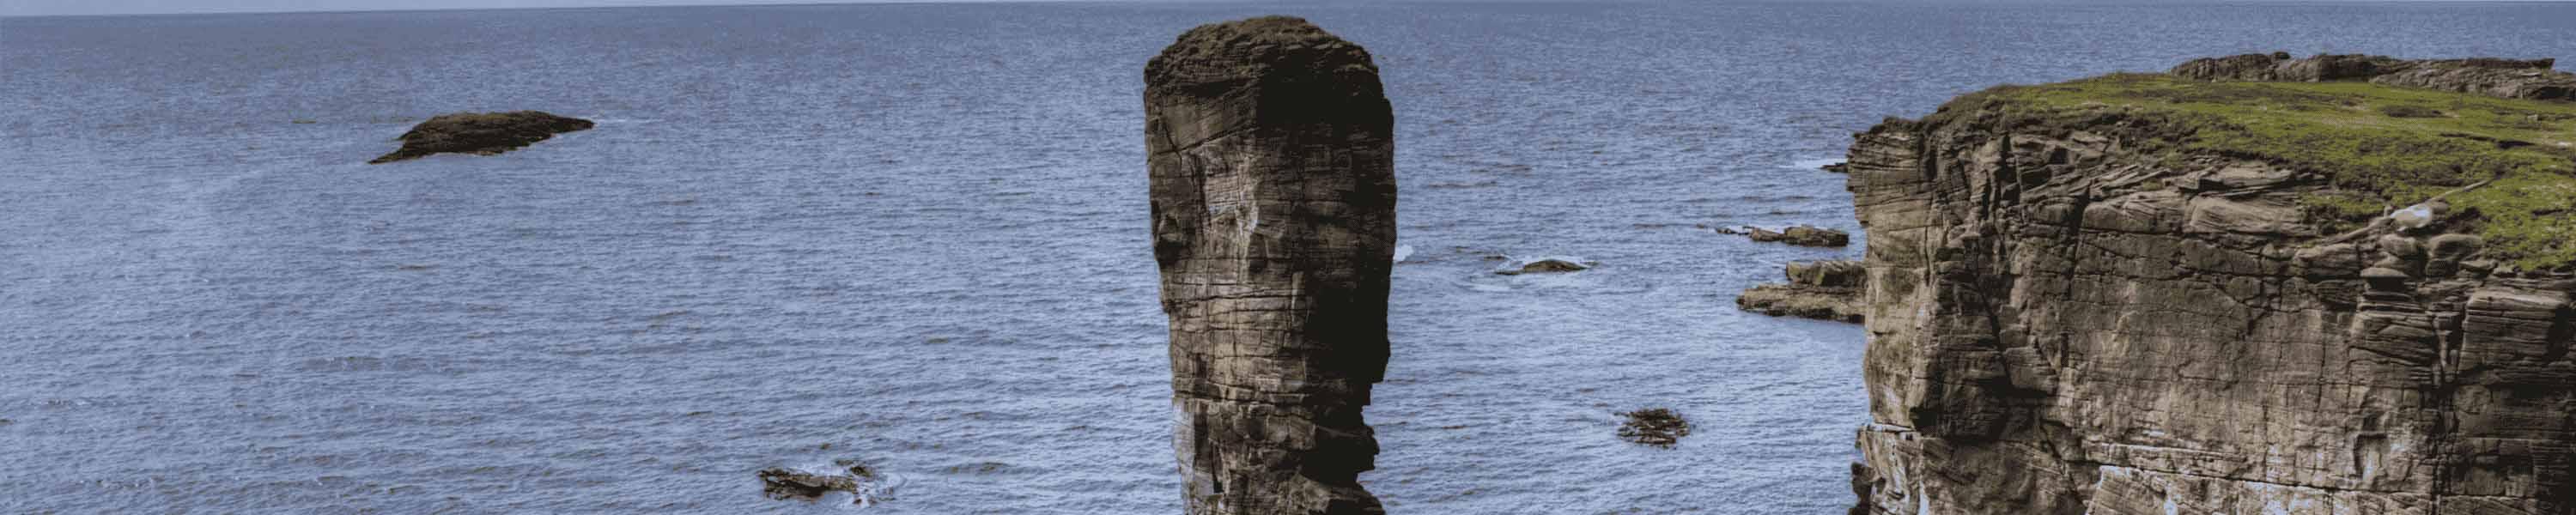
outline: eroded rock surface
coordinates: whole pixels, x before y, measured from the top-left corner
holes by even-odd
[[[2554,71],[2555,59],[2526,60],[2485,58],[2430,60],[2408,60],[2372,55],[2319,55],[2306,58],[2292,58],[2288,53],[2251,54],[2191,60],[2168,71],[2173,75],[2202,80],[2322,82],[2327,81],[2367,81],[2381,84],[2490,95],[2495,97],[2542,100],[2576,100],[2576,74]]]
[[[1736,301],[1740,309],[1776,316],[1787,316],[1856,323],[1863,322],[1865,310],[1861,301],[1862,287],[1866,286],[1867,272],[1862,262],[1849,260],[1811,262],[1792,262],[1783,269],[1790,282],[1757,285],[1739,295]]]
[[[1802,224],[1776,231],[1755,227],[1745,227],[1742,233],[1755,242],[1775,242],[1803,246],[1826,247],[1841,247],[1849,244],[1849,234],[1841,231]]]
[[[1864,366],[1873,422],[1856,435],[1866,465],[1854,471],[1864,514],[2569,514],[2576,503],[2576,278],[2553,272],[2511,272],[2484,258],[2471,219],[2428,206],[2351,233],[2321,228],[2301,213],[2301,200],[2330,187],[2327,170],[2300,170],[2272,162],[2140,144],[2164,138],[2147,123],[2097,111],[2080,120],[2034,120],[1958,104],[1922,121],[1890,120],[1859,136],[1850,152],[1849,186],[1867,235],[1866,324],[1871,335]],[[2175,71],[2278,81],[2285,72],[2346,79],[2349,69],[2385,69],[2384,62],[2337,60],[2291,69],[2271,56],[2240,57]]]
[[[551,138],[554,134],[590,129],[595,124],[588,120],[559,116],[539,111],[517,111],[493,113],[457,113],[436,116],[417,125],[397,138],[404,143],[400,149],[371,160],[370,165],[412,159],[438,153],[467,153],[481,155],[493,155],[524,147]]]
[[[1267,17],[1201,26],[1184,34],[1145,68],[1145,104],[1155,247],[1169,327],[1174,403],[1179,411],[1175,439],[1191,514],[1382,514],[1379,502],[1358,484],[1357,474],[1373,468],[1377,444],[1361,413],[1388,360],[1385,312],[1396,237],[1392,113],[1369,53],[1296,17]]]

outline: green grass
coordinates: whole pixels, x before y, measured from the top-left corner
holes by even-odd
[[[2576,147],[2576,103],[2531,101],[2360,83],[2196,82],[2158,74],[2119,74],[2055,84],[2000,87],[1962,97],[1926,120],[1941,123],[1992,123],[2014,131],[2059,132],[2081,129],[2127,137],[2148,154],[2201,154],[2263,160],[2329,176],[2334,191],[2302,199],[2308,215],[2329,230],[2356,227],[2392,207],[2406,206],[2452,189],[2493,179],[2494,184],[2447,198],[2489,244],[2486,255],[2532,269],[2564,269],[2576,264]]]

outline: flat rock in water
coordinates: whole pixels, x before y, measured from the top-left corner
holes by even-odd
[[[796,469],[775,467],[762,470],[756,474],[763,484],[763,492],[768,498],[782,500],[817,500],[833,492],[846,492],[858,497],[858,502],[863,504],[869,502],[875,482],[880,478],[875,472],[853,460],[838,460],[837,464],[846,467],[843,474],[816,473]]]
[[[1591,268],[1592,264],[1569,258],[1542,258],[1508,265],[1493,272],[1500,275],[1517,275],[1539,273],[1558,273],[1579,271]]]
[[[398,138],[404,144],[401,148],[372,160],[368,164],[378,164],[417,158],[438,153],[466,153],[480,155],[493,155],[527,146],[550,138],[555,134],[589,129],[596,125],[592,121],[555,115],[539,111],[516,111],[495,113],[460,113],[440,115],[418,124]]]

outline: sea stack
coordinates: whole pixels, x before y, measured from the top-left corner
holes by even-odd
[[[1369,53],[1297,17],[1265,17],[1201,26],[1187,32],[1146,65],[1144,99],[1154,242],[1169,329],[1179,467],[1187,477],[1187,511],[1191,514],[1375,514],[1384,509],[1356,478],[1373,467],[1378,446],[1361,413],[1388,360],[1387,299],[1396,238],[1392,113]]]

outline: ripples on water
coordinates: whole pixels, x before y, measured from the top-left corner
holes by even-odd
[[[1079,4],[698,8],[0,19],[0,347],[0,511],[646,512],[801,513],[852,508],[761,499],[752,471],[857,457],[906,482],[883,513],[1169,513],[1178,511],[1162,328],[1147,237],[1138,91],[1141,63],[1190,25],[1265,12],[1302,14],[1374,51],[1398,111],[1403,243],[1416,250],[1396,269],[1391,370],[1369,414],[1385,450],[1366,482],[1397,513],[1840,513],[1852,429],[1865,420],[1858,327],[1737,313],[1730,297],[1790,260],[1853,257],[1859,252],[1758,245],[1693,227],[1806,223],[1856,230],[1838,176],[1812,170],[1882,115],[1912,115],[1980,86],[2162,68],[2189,56],[2262,50],[2572,57],[2569,4],[2084,6],[1865,4],[1471,4],[1305,7]],[[441,112],[538,108],[604,122],[517,153],[363,166],[413,121]],[[1676,450],[1616,441],[1616,410],[1673,406],[1699,424]],[[1493,277],[1494,256],[1562,255],[1600,261],[1599,269],[1566,276]]]

